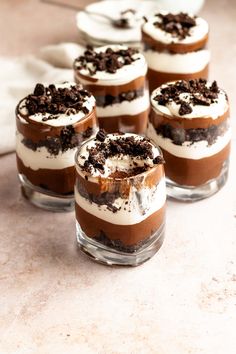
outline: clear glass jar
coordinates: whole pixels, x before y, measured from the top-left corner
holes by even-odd
[[[20,108],[21,101],[16,109],[16,154],[18,174],[21,184],[23,194],[32,204],[48,210],[59,211],[71,211],[74,207],[74,190],[75,176],[74,157],[77,147],[84,141],[88,139],[96,133],[98,128],[97,120],[94,108],[80,120],[72,124],[63,126],[54,126],[48,125],[32,120],[26,115],[22,115]]]
[[[110,265],[126,265],[135,266],[144,262],[153,256],[159,249],[163,243],[164,235],[166,196],[163,164],[156,165],[144,172],[129,176],[125,173],[119,171],[111,177],[88,177],[84,172],[79,163],[80,158],[88,145],[89,141],[81,146],[76,155],[76,171],[75,202],[77,237],[78,244],[82,251],[97,261]]]
[[[178,37],[175,32],[170,34],[169,29],[173,23],[173,14],[169,19],[169,14],[161,13],[167,17],[164,22],[162,18],[156,15],[147,19],[142,28],[143,53],[148,64],[148,71],[147,76],[149,83],[150,92],[165,83],[177,80],[186,80],[202,78],[207,79],[210,65],[210,52],[207,46],[209,34],[209,27],[207,22],[202,18],[181,13],[183,17],[188,16],[186,21],[191,20],[196,21],[194,26],[189,28],[191,30],[186,38]],[[176,13],[176,27],[181,28],[182,25],[178,19],[181,14]],[[156,22],[165,23],[162,29],[156,26]]]
[[[84,88],[90,91],[96,99],[96,111],[100,128],[104,129],[108,133],[118,132],[129,133],[144,134],[146,130],[150,106],[148,85],[146,80],[147,66],[145,59],[141,53],[136,53],[137,59],[128,65],[125,65],[113,73],[101,71],[91,74],[88,69],[78,69],[79,57],[74,64],[74,72],[75,82],[82,84]],[[129,47],[118,45],[110,45],[94,49],[94,52],[103,53],[110,48],[114,51],[123,50],[127,50]]]
[[[230,149],[231,133],[229,114],[229,107],[227,97],[223,90],[219,90],[219,97],[210,105],[193,105],[193,111],[192,116],[187,114],[181,117],[176,111],[178,106],[172,99],[170,106],[163,104],[159,105],[155,99],[161,93],[161,87],[152,93],[151,100],[151,108],[150,119],[147,131],[147,136],[152,139],[161,147],[165,161],[165,170],[167,185],[167,192],[168,196],[185,201],[194,201],[209,197],[223,187],[226,182],[228,174]],[[170,83],[167,85],[174,85],[174,83]],[[182,93],[182,97],[186,94]]]

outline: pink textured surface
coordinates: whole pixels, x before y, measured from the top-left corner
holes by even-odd
[[[0,172],[1,184],[0,224],[1,244],[0,262],[1,266],[0,282],[1,286],[0,307],[0,352],[5,354],[46,353],[108,353],[147,353],[176,354],[194,353],[223,354],[227,345],[227,354],[234,354],[236,344],[235,331],[236,321],[235,308],[236,286],[236,241],[236,199],[235,188],[236,170],[231,167],[231,175],[227,185],[218,194],[207,200],[193,204],[168,202],[166,239],[164,245],[155,257],[138,268],[108,268],[94,263],[78,252],[75,242],[74,212],[66,214],[50,213],[35,208],[22,199],[16,177],[15,159],[12,154],[1,158],[1,168]],[[236,164],[236,145],[233,146],[232,166]]]
[[[235,187],[236,173],[235,94],[235,70],[233,64],[236,58],[235,17],[236,2],[228,0],[217,1],[209,0],[202,14],[211,24],[212,74],[228,92],[232,103],[232,114],[234,130],[230,178],[226,186],[218,194],[207,200],[193,204],[168,202],[166,240],[160,251],[152,260],[137,268],[109,268],[95,264],[77,251],[75,240],[74,214],[49,213],[29,205],[21,196],[17,179],[14,154],[0,157],[0,270],[0,354],[45,354],[49,353],[68,354],[89,353],[114,354],[144,354],[148,353],[163,354],[235,354],[236,348],[235,330],[236,326],[235,304],[236,292],[236,196]],[[44,44],[76,39],[77,34],[73,24],[73,12],[67,20],[59,10],[49,11],[41,26],[43,10],[33,1],[0,1],[0,32],[6,41],[1,40],[1,52],[6,55],[24,54]],[[2,32],[8,28],[8,36]],[[54,23],[61,19],[62,23]],[[16,27],[11,29],[13,22]]]

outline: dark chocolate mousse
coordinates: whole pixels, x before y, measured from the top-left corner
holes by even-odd
[[[192,16],[186,13],[181,12],[176,14],[161,12],[147,19],[142,28],[142,38],[144,45],[144,54],[148,64],[148,76],[150,91],[155,89],[164,83],[181,79],[185,80],[190,79],[203,78],[207,79],[208,75],[208,69],[210,58],[210,52],[206,48],[209,30],[207,22],[201,18],[196,16]]]
[[[84,87],[91,91],[96,98],[97,112],[100,127],[105,129],[108,132],[115,132],[119,131],[126,132],[144,133],[146,128],[149,106],[148,91],[146,87],[146,78],[147,66],[144,57],[135,49],[117,45],[112,45],[93,49],[92,47],[88,47],[84,54],[77,58],[74,64],[75,78],[76,82],[82,83]]]
[[[229,107],[228,98],[224,91],[220,89],[215,81],[211,83],[203,79],[198,80],[180,81],[163,85],[152,93],[151,99],[152,107],[149,126],[147,132],[148,137],[153,139],[162,149],[166,163],[165,167],[166,175],[173,183],[187,187],[199,187],[219,177],[224,169],[229,157],[230,143]]]
[[[108,251],[122,252],[126,254],[135,254],[141,250],[145,252],[145,248],[153,241],[156,245],[154,254],[164,241],[161,236],[163,229],[165,210],[165,186],[163,165],[164,161],[159,149],[147,139],[134,134],[107,134],[102,129],[95,138],[83,144],[76,157],[76,186],[75,190],[76,208],[76,217],[78,225],[78,242],[84,246],[84,238],[89,242],[96,243],[98,248],[106,246]],[[118,260],[113,259],[113,263],[118,264]],[[88,248],[86,252],[91,253]]]
[[[16,109],[17,139],[16,150],[18,170],[21,181],[28,183],[33,187],[39,188],[42,192],[60,195],[68,195],[73,194],[75,173],[74,164],[74,157],[77,147],[85,140],[96,134],[97,128],[97,122],[95,112],[95,100],[91,93],[84,89],[79,85],[68,83],[46,86],[40,83],[35,86],[34,92],[21,100]]]

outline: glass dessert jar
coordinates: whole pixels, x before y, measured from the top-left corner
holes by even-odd
[[[159,249],[163,243],[164,233],[166,195],[163,164],[164,160],[158,147],[145,138],[134,134],[107,134],[101,129],[94,139],[89,140],[80,147],[76,155],[76,170],[75,203],[78,245],[83,251],[95,260],[110,265],[125,265],[136,266],[151,258]]]
[[[16,109],[16,153],[18,173],[22,188],[23,195],[34,204],[45,209],[58,211],[71,210],[74,206],[74,194],[75,172],[74,156],[77,148],[83,141],[96,134],[97,130],[97,120],[95,112],[95,99],[90,93],[82,88],[82,86],[68,83],[57,85],[50,85],[47,87],[41,84],[37,84],[33,93],[21,100]]]
[[[147,65],[144,56],[135,49],[132,49],[125,46],[115,45],[110,45],[94,49],[88,48],[83,55],[77,58],[74,63],[75,81],[83,84],[85,88],[92,92],[96,99],[97,112],[99,127],[105,129],[108,133],[119,132],[117,131],[142,134],[146,131],[149,109],[149,94],[146,82]]]
[[[161,147],[165,161],[165,171],[167,179],[167,194],[172,197],[182,200],[191,201],[202,199],[210,196],[215,193],[224,185],[227,180],[230,148],[231,133],[229,119],[229,105],[227,96],[225,92],[219,88],[216,82],[211,83],[202,79],[197,80],[183,81],[172,82],[162,86],[152,92],[151,99],[151,109],[150,120],[147,131],[147,136],[152,139]]]
[[[180,79],[186,80],[200,78],[207,79],[210,59],[210,52],[206,47],[208,41],[209,27],[206,21],[200,17],[192,16],[182,12],[175,14],[165,12],[161,12],[147,19],[142,28],[142,39],[144,47],[144,55],[148,64],[148,78],[150,91],[152,91],[164,83]]]

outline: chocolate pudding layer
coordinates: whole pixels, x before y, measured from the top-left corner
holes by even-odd
[[[82,146],[76,157],[76,184],[75,189],[76,211],[76,219],[85,235],[107,246],[123,252],[131,253],[135,252],[156,234],[163,226],[165,218],[165,185],[163,165],[164,161],[159,149],[148,140],[135,134],[107,134],[101,129],[95,139],[90,140]]]
[[[20,173],[27,177],[28,181],[30,181],[32,185],[37,186],[47,191],[56,193],[62,195],[67,195],[73,193],[74,189],[75,177],[75,169],[73,165],[67,168],[59,169],[40,169],[34,170],[25,166],[22,162],[17,155],[17,162],[18,170],[21,171]]]
[[[47,191],[53,192],[59,195],[73,194],[73,190],[75,178],[74,157],[77,147],[85,140],[96,134],[97,130],[97,121],[95,113],[95,99],[90,93],[82,88],[82,86],[68,83],[57,85],[50,85],[47,87],[41,84],[37,84],[33,93],[22,100],[18,105],[16,109],[16,123],[17,127],[16,138],[16,150],[18,170],[19,174],[24,175],[31,184]]]
[[[131,253],[136,251],[145,244],[146,240],[151,238],[155,233],[162,225],[161,221],[165,220],[165,205],[160,209],[152,214],[147,219],[136,224],[130,225],[116,225],[112,223],[99,218],[94,215],[90,214],[83,209],[76,203],[75,209],[76,211],[76,217],[81,227],[87,236],[94,239],[99,242],[107,246],[118,250],[119,251],[124,252]]]
[[[107,132],[112,133],[117,131],[117,127],[122,132],[144,133],[146,128],[149,109],[149,94],[146,83],[146,79],[147,65],[144,57],[137,50],[118,45],[113,45],[94,49],[88,48],[83,55],[77,58],[74,63],[75,81],[83,84],[84,87],[92,92],[96,99],[98,121],[100,126],[105,128]]]
[[[112,117],[99,118],[99,126],[106,131],[115,132],[121,131],[122,132],[126,131],[127,132],[132,132],[134,131],[140,133],[140,134],[146,131],[147,125],[147,112],[145,111],[135,115],[124,115]]]
[[[147,136],[158,144],[162,149],[166,163],[165,167],[166,175],[169,179],[181,185],[194,187],[203,185],[209,181],[217,178],[220,174],[224,164],[228,160],[230,151],[230,142],[231,136],[229,118],[229,105],[227,96],[224,91],[219,88],[216,82],[210,83],[205,80],[199,79],[200,80],[180,81],[163,85],[152,93],[151,100],[152,106],[149,125],[147,131]]]
[[[150,92],[161,85],[161,84],[179,79],[188,80],[186,79],[208,78],[208,68],[210,60],[210,52],[206,48],[209,30],[207,22],[201,18],[183,13],[174,14],[162,12],[146,20],[142,28],[142,38],[144,45],[144,55],[148,64],[148,76]]]
[[[163,155],[166,161],[165,170],[166,175],[173,181],[174,181],[180,185],[189,186],[197,186],[205,184],[205,183],[218,177],[221,173],[224,162],[228,160],[229,155],[230,151],[230,142],[220,151],[212,156],[199,159],[196,160],[178,157],[177,157],[162,149]]]

